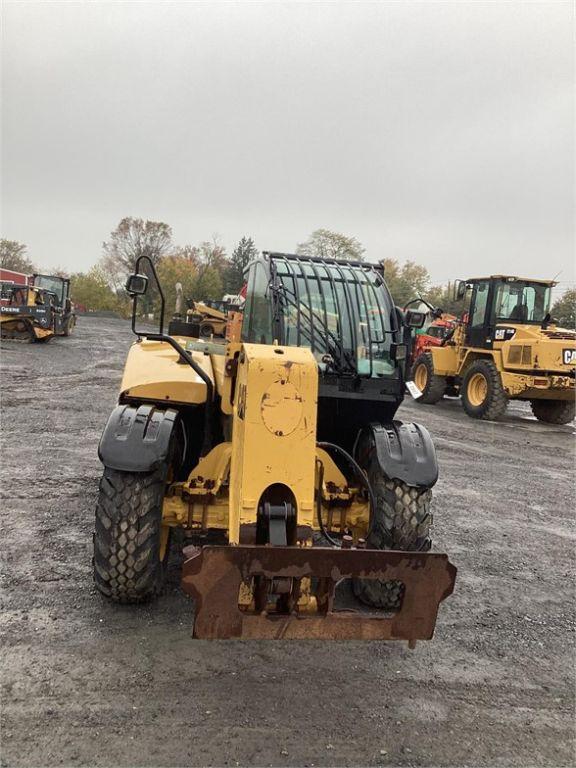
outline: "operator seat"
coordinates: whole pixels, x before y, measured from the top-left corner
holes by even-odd
[[[517,304],[512,310],[509,319],[518,321],[522,322],[528,320],[528,309],[526,304]]]

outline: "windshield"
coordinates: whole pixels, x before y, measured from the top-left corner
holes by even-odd
[[[516,281],[498,284],[496,295],[495,308],[496,321],[505,320],[529,323],[541,323],[550,309],[551,286],[523,281]]]
[[[317,262],[274,255],[272,269],[277,279],[276,288],[283,329],[283,343],[294,346],[307,346],[312,350],[321,368],[375,377],[393,374],[396,367],[390,356],[393,305],[383,280],[371,266],[354,266],[346,264]]]
[[[54,294],[57,298],[60,305],[62,304],[64,300],[65,282],[60,278],[48,276],[38,275],[34,277],[34,286],[37,287],[42,288]]]
[[[4,282],[0,284],[0,297],[4,302],[6,304],[13,306],[26,306],[28,298],[28,286],[12,283]]]

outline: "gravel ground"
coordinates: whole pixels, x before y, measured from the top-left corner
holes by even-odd
[[[359,766],[574,766],[574,426],[552,427],[534,421],[525,405],[515,403],[502,423],[475,422],[466,417],[457,401],[447,400],[434,407],[405,403],[400,418],[419,421],[431,429],[438,451],[442,474],[435,493],[435,548],[447,551],[459,570],[454,595],[441,605],[435,639],[410,651],[403,643],[191,641],[192,605],[178,588],[179,560],[174,556],[167,594],[151,607],[115,607],[104,602],[91,585],[91,533],[100,466],[96,453],[97,442],[115,398],[131,334],[125,321],[81,317],[74,336],[42,345],[4,344],[2,351],[2,538],[3,542],[2,760],[4,766],[92,765],[97,766]]]

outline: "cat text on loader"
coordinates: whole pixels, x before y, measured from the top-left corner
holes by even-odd
[[[417,401],[428,405],[438,402],[448,390],[460,395],[465,411],[470,417],[492,420],[504,415],[509,399],[529,401],[536,419],[553,424],[566,424],[575,417],[576,330],[558,328],[550,313],[552,281],[524,279],[510,276],[492,276],[485,278],[475,278],[459,283],[457,290],[460,299],[470,290],[470,302],[468,310],[453,332],[443,339],[440,346],[430,347],[415,359],[412,370],[414,382],[423,395]]]
[[[433,443],[425,427],[393,420],[403,398],[410,330],[425,320],[421,312],[400,313],[393,304],[382,275],[373,265],[265,253],[249,266],[247,295],[240,341],[216,344],[163,333],[163,306],[158,334],[142,330],[129,352],[117,405],[104,431],[98,451],[104,468],[96,514],[94,564],[96,585],[103,594],[117,602],[137,604],[161,592],[174,527],[183,529],[189,544],[184,550],[182,586],[196,601],[194,636],[200,638],[280,638],[405,639],[412,648],[417,640],[432,638],[439,605],[453,590],[456,570],[444,553],[431,553],[431,491],[438,473]],[[162,295],[152,264],[145,264],[149,278],[140,273],[141,257],[126,287],[134,297],[133,328],[136,332],[137,301],[152,279]]]

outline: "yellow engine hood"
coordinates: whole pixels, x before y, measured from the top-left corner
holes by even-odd
[[[125,367],[121,385],[122,396],[139,400],[147,400],[171,402],[185,404],[200,404],[206,402],[206,384],[187,363],[180,363],[178,354],[169,344],[155,341],[142,340],[134,343],[130,349]],[[188,352],[210,377],[214,379],[210,356],[195,352]]]

